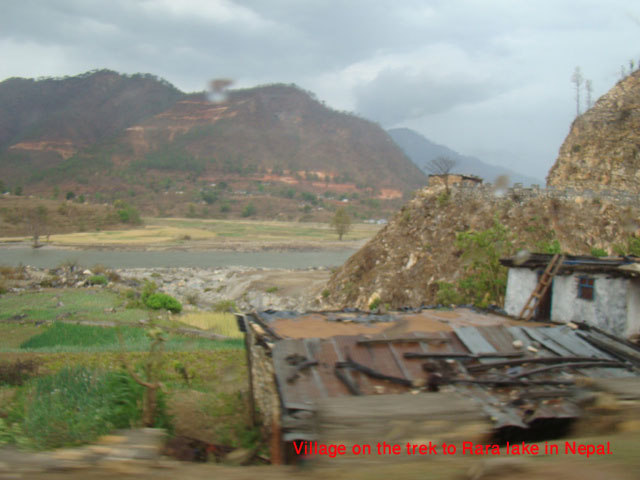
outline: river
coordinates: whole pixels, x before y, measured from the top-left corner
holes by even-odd
[[[22,264],[40,268],[54,268],[65,262],[72,261],[86,267],[100,264],[110,268],[149,268],[172,267],[193,267],[208,268],[238,266],[262,268],[279,268],[292,269],[340,266],[355,250],[331,251],[265,251],[247,252],[225,251],[133,251],[111,250],[83,250],[57,249],[53,247],[46,247],[35,249],[28,247],[0,247],[0,265],[18,266]]]

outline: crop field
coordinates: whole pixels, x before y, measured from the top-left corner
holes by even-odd
[[[19,347],[0,349],[6,351],[17,352],[24,351],[49,353],[64,352],[141,351],[145,351],[149,349],[152,340],[147,334],[144,328],[131,326],[105,327],[54,322],[51,326],[44,327],[39,332],[20,343]],[[219,340],[214,340],[203,338],[194,338],[181,335],[168,334],[164,343],[164,347],[166,351],[201,350],[209,350],[241,348],[243,343],[239,339]]]
[[[51,235],[49,240],[52,245],[61,244],[66,245],[99,246],[209,246],[223,245],[227,243],[255,244],[320,243],[337,241],[337,235],[328,223],[310,223],[275,221],[194,219],[182,218],[144,218],[145,226],[126,230],[105,230]],[[351,230],[346,234],[342,243],[357,242],[370,238],[380,229],[380,225],[354,223]],[[0,239],[0,241],[29,241],[28,237]]]
[[[243,338],[243,334],[238,329],[235,316],[229,313],[215,312],[190,312],[180,316],[180,322],[203,330],[207,330],[220,335],[235,339],[239,339]]]
[[[146,309],[129,291],[118,292],[100,288],[51,288],[46,290],[0,294],[0,445],[7,443],[26,449],[45,449],[84,444],[113,429],[141,425],[143,388],[129,372],[134,371],[143,378],[147,378],[152,358],[154,375],[162,384],[155,425],[188,435],[210,435],[211,439],[228,444],[254,446],[259,442],[260,433],[248,424],[247,373],[242,337],[231,314],[194,311],[181,315]],[[211,331],[229,337],[220,340],[176,333],[177,329],[186,327]],[[158,338],[162,338],[159,351],[151,356],[151,347]]]

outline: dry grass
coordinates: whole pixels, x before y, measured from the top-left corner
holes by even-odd
[[[242,333],[238,330],[236,320],[234,315],[230,313],[214,312],[191,312],[181,316],[180,321],[190,326],[209,331],[232,338],[243,338]]]
[[[51,242],[72,245],[86,245],[90,244],[107,245],[141,245],[182,242],[187,236],[194,240],[204,240],[216,238],[217,233],[197,228],[185,228],[166,226],[149,225],[145,227],[127,230],[73,233],[51,236]]]
[[[267,244],[277,245],[302,244],[325,245],[331,241],[346,247],[349,242],[358,242],[372,237],[380,229],[380,225],[362,224],[353,224],[353,228],[345,237],[345,242],[337,242],[337,236],[333,228],[328,223],[307,223],[278,221],[242,220],[220,220],[169,218],[145,218],[146,226],[125,230],[107,230],[57,234],[50,236],[51,245],[59,244],[81,246],[178,246],[182,248],[189,246],[210,247],[224,247],[228,245]],[[0,238],[1,241],[29,241],[28,236],[14,238]]]

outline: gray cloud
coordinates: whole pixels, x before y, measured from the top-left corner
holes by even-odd
[[[375,120],[386,126],[394,125],[400,122],[444,112],[452,109],[457,106],[469,104],[488,99],[499,91],[496,86],[487,81],[477,81],[471,76],[464,74],[452,75],[448,78],[437,79],[424,72],[417,76],[400,69],[389,69],[382,72],[371,82],[359,88],[356,93],[356,111],[367,117]]]
[[[535,163],[541,172],[550,166],[571,120],[573,96],[569,77],[577,64],[594,83],[596,97],[614,85],[621,65],[640,60],[639,34],[640,7],[627,0],[510,0],[486,2],[471,0],[205,0],[24,0],[4,3],[0,20],[0,79],[15,76],[48,76],[71,75],[96,68],[110,68],[127,73],[146,72],[162,76],[186,91],[203,90],[211,78],[230,77],[241,87],[270,82],[297,83],[337,108],[355,111],[386,124],[413,126],[430,139],[469,154],[499,152],[487,160],[525,170]],[[460,135],[461,124],[467,129]]]

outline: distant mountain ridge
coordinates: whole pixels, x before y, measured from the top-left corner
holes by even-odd
[[[24,192],[47,194],[63,189],[101,202],[116,200],[126,192],[128,200],[150,213],[193,215],[197,204],[203,205],[203,190],[222,184],[224,191],[204,193],[210,205],[223,198],[227,203],[210,210],[238,213],[250,202],[252,195],[261,195],[261,203],[274,215],[283,209],[296,212],[318,205],[314,197],[319,195],[335,201],[362,201],[359,215],[378,216],[379,201],[398,200],[411,191],[424,185],[427,179],[379,125],[356,116],[335,111],[316,100],[314,95],[294,85],[277,84],[229,91],[222,101],[212,104],[205,93],[185,94],[164,80],[149,74],[124,75],[108,70],[97,70],[73,77],[34,79],[13,78],[0,82],[0,176],[5,186],[13,190],[24,187]],[[321,213],[323,206],[310,211]]]
[[[475,175],[483,178],[485,182],[493,183],[498,176],[506,175],[512,183],[521,183],[526,186],[534,184],[545,185],[543,180],[521,174],[510,169],[486,163],[475,157],[462,155],[445,146],[434,143],[419,133],[407,128],[388,129],[389,134],[411,160],[420,168],[428,174],[425,165],[430,161],[440,156],[451,158],[457,162],[451,173],[458,173]]]

